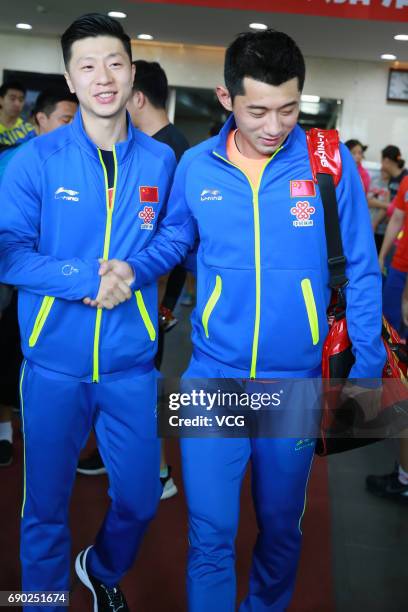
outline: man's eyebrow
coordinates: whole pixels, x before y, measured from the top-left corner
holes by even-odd
[[[268,108],[264,106],[260,105],[252,104],[247,106],[247,108],[253,110],[264,110],[262,111],[268,110]],[[299,102],[296,100],[294,100],[287,103],[280,107],[279,106],[279,110],[288,108],[289,107],[295,106]]]
[[[78,58],[78,61],[85,61],[94,60],[96,56],[94,55],[90,55],[86,56],[82,56]],[[121,54],[118,50],[117,52],[110,53],[110,54],[106,56],[106,59],[110,59],[117,56],[121,56]]]

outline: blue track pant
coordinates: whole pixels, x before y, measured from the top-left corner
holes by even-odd
[[[383,288],[383,311],[385,316],[398,333],[402,333],[402,296],[407,276],[407,272],[402,272],[390,266]]]
[[[22,368],[21,387],[25,459],[25,480],[21,530],[21,556],[24,591],[68,591],[70,587],[70,533],[68,523],[69,502],[75,478],[79,453],[88,438],[90,430],[94,427],[99,448],[108,472],[111,505],[88,557],[90,572],[107,585],[116,584],[133,563],[146,528],[156,511],[161,493],[160,474],[160,443],[157,437],[156,422],[156,375],[154,370],[136,377],[95,384],[57,380],[43,377],[26,363]],[[44,607],[49,612],[54,608]],[[91,543],[84,541],[84,547]]]
[[[314,452],[314,441],[309,439],[307,444],[298,445],[295,438],[183,438],[181,444],[184,482],[189,513],[189,548],[187,579],[189,612],[234,612],[236,608],[235,541],[239,518],[240,488],[249,461],[252,467],[252,490],[259,532],[253,555],[248,597],[241,605],[240,612],[283,612],[288,607],[294,588],[301,544],[301,522],[306,500],[306,488]],[[211,370],[193,360],[184,376],[191,379],[211,376]],[[213,372],[213,378],[220,378],[220,369]]]

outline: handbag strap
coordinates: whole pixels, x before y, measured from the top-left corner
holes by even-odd
[[[326,241],[327,246],[329,277],[329,287],[340,293],[343,288],[349,283],[346,275],[346,259],[344,255],[340,226],[336,193],[335,187],[341,178],[341,161],[339,147],[339,138],[337,130],[325,130],[313,129],[306,132],[309,155],[311,163],[314,181],[318,184],[323,205]]]

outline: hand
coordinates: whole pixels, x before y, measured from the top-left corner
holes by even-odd
[[[356,402],[363,413],[365,422],[373,420],[380,414],[381,408],[382,387],[372,388],[368,388],[355,384],[347,380],[343,387],[340,399],[341,403],[344,403],[350,400]]]
[[[107,260],[99,259],[100,267],[99,271],[99,275],[102,276],[111,271],[121,278],[129,286],[133,283],[135,278],[133,270],[131,266],[124,261],[116,259]]]
[[[111,309],[130,298],[131,296],[130,286],[134,280],[134,276],[133,269],[125,262],[117,259],[107,260],[99,259],[100,266],[98,274],[102,277],[98,294],[94,300],[88,297],[83,299],[83,303],[92,307],[106,308]],[[103,282],[108,276],[108,282]]]
[[[382,275],[385,271],[384,256],[381,255],[381,252],[378,258],[378,261]]]
[[[98,293],[94,301],[96,306],[100,308],[112,309],[122,303],[131,298],[131,292],[129,287],[118,275],[111,271],[112,272],[106,272],[102,277]],[[95,305],[92,302],[91,305]]]

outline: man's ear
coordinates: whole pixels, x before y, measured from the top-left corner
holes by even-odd
[[[133,98],[137,109],[141,109],[145,106],[146,102],[146,98],[143,92],[139,90],[138,90],[134,92],[134,94]]]
[[[232,106],[233,106],[231,97],[229,92],[227,88],[224,86],[220,85],[216,87],[216,94],[221,105],[228,111],[233,111]]]
[[[64,75],[65,79],[67,83],[69,89],[72,94],[74,94],[76,93],[68,72],[66,71],[65,70]]]
[[[38,125],[41,128],[39,129],[44,128],[47,119],[47,115],[43,112],[37,112],[35,116],[35,120]]]

